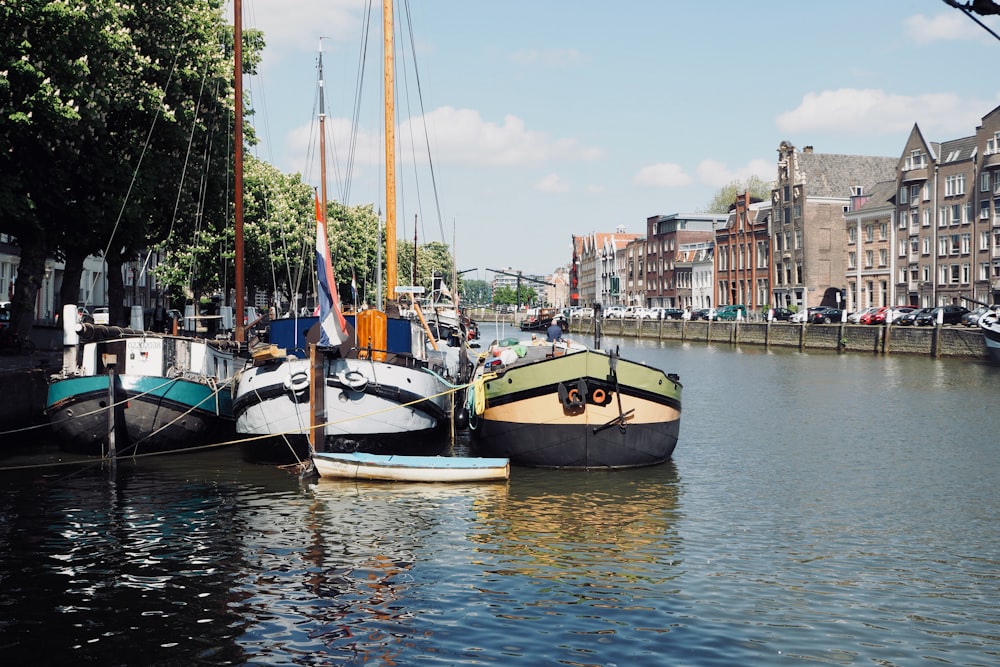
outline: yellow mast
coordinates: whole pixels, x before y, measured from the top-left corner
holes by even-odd
[[[383,0],[384,64],[385,127],[386,183],[386,244],[385,248],[387,301],[396,300],[395,290],[397,283],[396,230],[396,205],[394,123],[394,77],[393,14],[392,0]]]

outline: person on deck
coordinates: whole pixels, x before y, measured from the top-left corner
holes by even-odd
[[[562,328],[554,317],[547,330],[547,342],[551,342],[558,341],[562,336]]]

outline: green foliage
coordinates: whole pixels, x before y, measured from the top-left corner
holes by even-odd
[[[737,180],[730,183],[719,190],[702,213],[726,214],[734,204],[738,195],[748,191],[753,199],[764,201],[769,201],[774,183],[764,181],[757,176],[752,175],[744,182]]]
[[[451,285],[454,268],[454,263],[448,245],[441,242],[434,241],[419,246],[417,254],[417,276],[413,276],[413,243],[397,243],[397,251],[399,278],[400,282],[409,284],[412,279],[413,284],[423,286],[429,292],[432,287],[432,279],[435,274],[443,277],[446,285]]]
[[[490,303],[490,287],[486,280],[471,279],[461,280],[461,286],[462,302],[469,304],[485,304]]]

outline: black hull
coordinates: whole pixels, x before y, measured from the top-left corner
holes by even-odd
[[[629,468],[657,465],[670,459],[675,448],[679,431],[679,421],[656,424],[631,424],[626,426],[624,433],[616,426],[594,434],[592,425],[576,425],[528,424],[490,421],[479,424],[475,434],[474,454],[480,456],[509,458],[513,464],[521,466],[564,469]]]
[[[131,397],[126,406],[117,407],[115,439],[117,456],[127,456],[186,451],[231,441],[235,435],[232,418],[191,410],[190,406],[158,398],[151,400]],[[66,451],[95,456],[108,456],[110,425],[107,408],[107,392],[97,392],[93,395],[83,394],[49,408],[51,430],[60,448]]]

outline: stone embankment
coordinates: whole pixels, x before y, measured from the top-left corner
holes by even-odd
[[[988,359],[983,335],[977,327],[950,326],[919,327],[879,326],[844,324],[824,324],[808,325],[779,322],[759,322],[605,319],[601,325],[602,335],[738,345],[755,345],[805,349],[822,349],[840,352],[859,352],[885,355],[899,354],[984,359]],[[595,323],[592,318],[573,318],[569,323],[571,333],[593,336]]]

